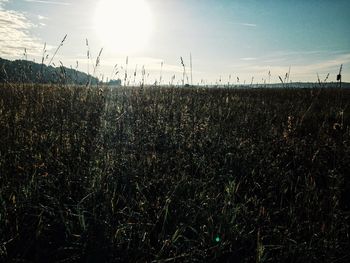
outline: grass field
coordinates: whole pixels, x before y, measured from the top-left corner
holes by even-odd
[[[0,261],[25,262],[74,262],[204,262],[350,262],[350,105],[350,89],[222,89],[208,88],[96,88],[0,84]]]

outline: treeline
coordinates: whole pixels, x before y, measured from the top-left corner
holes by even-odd
[[[30,83],[53,84],[75,84],[80,85],[95,84],[100,83],[98,79],[92,76],[74,69],[65,67],[62,65],[58,67],[48,66],[30,61],[24,60],[18,60],[12,61],[0,58],[0,83],[8,82],[13,83]]]

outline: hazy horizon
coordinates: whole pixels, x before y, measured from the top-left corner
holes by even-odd
[[[336,1],[296,1],[292,3],[271,1],[221,1],[205,0],[201,1],[145,0],[56,1],[36,0],[0,0],[0,57],[7,59],[24,59],[24,49],[28,50],[26,58],[40,63],[45,42],[49,61],[66,33],[67,38],[53,61],[58,66],[60,60],[66,66],[76,68],[78,60],[78,71],[92,71],[92,62],[88,67],[86,39],[88,39],[92,60],[96,59],[99,51],[103,48],[100,66],[96,75],[109,77],[116,63],[120,72],[117,78],[123,79],[126,57],[128,57],[128,72],[131,77],[137,65],[137,81],[141,76],[142,66],[149,74],[148,83],[158,80],[162,69],[163,83],[168,83],[173,75],[176,77],[174,83],[181,81],[183,71],[180,60],[182,56],[188,73],[190,64],[189,58],[191,52],[193,59],[193,83],[197,84],[203,80],[205,83],[228,82],[231,74],[231,83],[236,83],[238,76],[242,84],[245,79],[248,84],[254,76],[254,83],[268,82],[271,71],[271,83],[279,82],[278,75],[283,76],[291,69],[290,80],[294,82],[317,82],[317,72],[322,80],[330,73],[329,81],[334,81],[340,65],[343,64],[343,82],[350,82],[350,38],[349,19],[350,2],[342,0]]]

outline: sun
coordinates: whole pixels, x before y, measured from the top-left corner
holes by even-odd
[[[143,49],[146,45],[150,37],[153,30],[153,22],[151,10],[146,0],[100,0],[97,4],[95,16],[95,26],[98,35],[104,46],[114,52],[119,53],[125,53],[129,54]]]

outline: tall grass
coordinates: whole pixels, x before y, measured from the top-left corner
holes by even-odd
[[[66,34],[59,45],[56,49],[50,60],[48,64],[49,67],[53,61],[59,50],[63,45],[67,37],[67,34]],[[45,51],[45,46],[44,49]]]
[[[346,103],[350,98],[349,90],[235,89],[153,88],[143,89],[122,87],[118,89],[22,85],[0,84],[0,212],[0,261],[49,261],[152,262],[190,261],[241,262],[347,262],[350,256],[349,233],[350,185],[348,175],[350,160],[349,138],[350,114],[348,105],[339,103],[340,93]]]

